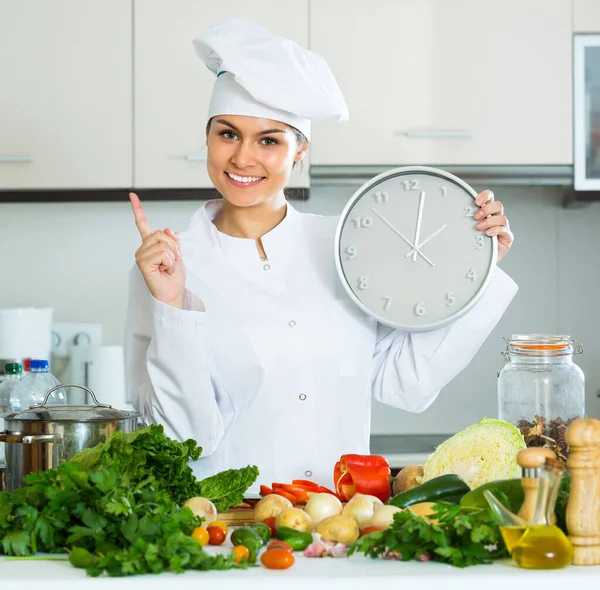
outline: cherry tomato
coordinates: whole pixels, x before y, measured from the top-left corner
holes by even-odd
[[[283,549],[270,549],[262,554],[261,561],[264,566],[269,569],[286,569],[292,566],[295,561],[294,555]]]
[[[380,532],[382,530],[380,527],[372,526],[368,526],[363,529],[360,533],[361,537],[370,533],[376,532]]]
[[[210,527],[216,526],[220,528],[224,531],[225,535],[227,535],[229,528],[227,524],[221,521],[214,521],[209,524]]]
[[[226,537],[226,534],[222,528],[218,526],[212,526],[212,523],[207,529],[209,537],[209,545],[221,545],[224,541]]]
[[[293,553],[294,549],[287,543],[283,541],[277,540],[273,540],[275,541],[271,541],[267,547],[267,550],[281,549],[290,552],[288,553]]]
[[[191,537],[200,543],[201,547],[207,545],[209,541],[209,534],[206,529],[200,527],[196,527],[192,533]]]
[[[276,530],[275,523],[276,517],[269,517],[265,519],[264,518],[263,523],[266,524],[271,530],[271,538],[274,538],[276,535]]]
[[[232,551],[232,553],[235,557],[235,562],[239,564],[240,562],[244,561],[248,561],[250,556],[250,552],[248,548],[242,545],[237,545]]]

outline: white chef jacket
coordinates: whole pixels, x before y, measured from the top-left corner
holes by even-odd
[[[132,270],[126,334],[126,373],[131,401],[148,422],[164,424],[166,434],[181,441],[193,437],[203,448],[202,457],[191,466],[199,479],[229,468],[257,465],[261,474],[252,491],[260,484],[306,478],[331,487],[334,463],[345,453],[369,454],[371,398],[411,412],[424,411],[440,390],[470,362],[515,295],[518,286],[498,267],[487,290],[471,310],[449,326],[426,332],[407,332],[388,328],[365,314],[349,298],[337,277],[334,260],[334,235],[338,218],[298,213],[288,202],[286,215],[282,222],[261,238],[268,260],[260,260],[255,240],[232,237],[218,231],[213,221],[222,207],[222,201],[210,201],[194,214],[188,231],[181,234],[181,249],[187,272],[185,310],[180,310],[153,299],[136,265]]]

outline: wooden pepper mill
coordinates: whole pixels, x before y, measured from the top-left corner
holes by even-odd
[[[522,518],[528,523],[532,523],[536,509],[537,497],[540,479],[540,468],[547,459],[556,459],[556,455],[550,448],[542,447],[531,447],[518,452],[517,461],[522,470],[522,475],[521,482],[524,492],[524,501],[517,515]]]
[[[567,464],[571,479],[571,489],[567,505],[566,520],[570,539],[574,547],[573,565],[593,565],[600,564],[600,420],[589,418],[582,418],[574,421],[568,427],[566,435],[566,441],[570,448],[570,455]]]

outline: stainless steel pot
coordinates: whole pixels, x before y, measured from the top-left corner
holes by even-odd
[[[142,415],[137,412],[123,411],[99,403],[91,390],[83,386],[62,384],[49,390],[43,402],[20,412],[5,415],[5,431],[0,433],[0,442],[6,442],[6,466],[4,486],[5,490],[14,490],[24,486],[24,476],[29,473],[55,468],[63,461],[70,459],[83,449],[92,447],[105,440],[116,431],[130,432],[136,429],[138,418]],[[70,406],[46,405],[49,396],[56,390],[73,387],[87,390],[96,405]]]

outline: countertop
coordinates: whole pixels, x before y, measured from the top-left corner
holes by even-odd
[[[422,465],[430,453],[434,451],[436,447],[453,434],[424,434],[420,435],[372,435],[370,439],[370,453],[384,456],[388,461],[393,469],[397,469],[411,465]]]
[[[368,588],[401,588],[405,583],[422,589],[469,590],[504,590],[511,585],[523,588],[542,588],[546,590],[563,590],[567,587],[596,587],[600,578],[600,566],[573,566],[560,570],[547,571],[519,569],[506,559],[490,565],[475,566],[462,569],[438,563],[402,562],[380,559],[372,559],[358,554],[350,558],[305,558],[296,552],[296,562],[288,571],[267,570],[263,566],[240,571],[187,572],[179,575],[168,573],[157,575],[132,576],[118,579],[107,577],[89,578],[83,570],[74,568],[67,562],[33,561],[6,561],[0,558],[0,581],[15,582],[14,587],[27,588],[39,587],[45,590],[125,588],[129,590],[161,590],[166,587],[172,590],[194,590],[211,587],[223,590],[244,588],[266,590],[288,590],[314,588],[332,590],[364,590]],[[208,547],[211,554],[218,548]]]

